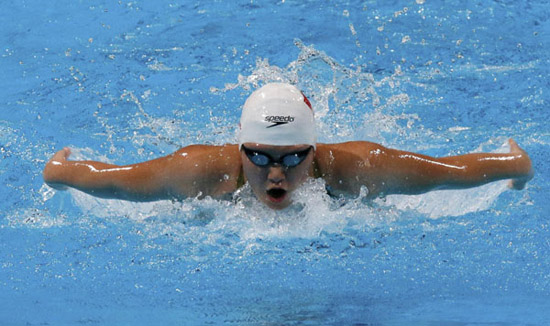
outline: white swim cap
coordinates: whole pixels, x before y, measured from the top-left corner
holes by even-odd
[[[250,95],[244,104],[240,121],[240,131],[239,148],[245,143],[252,143],[282,146],[307,144],[316,147],[316,136],[313,110],[309,101],[299,89],[292,85],[283,83],[270,83],[255,91]]]

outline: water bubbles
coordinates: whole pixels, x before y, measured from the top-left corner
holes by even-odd
[[[322,180],[311,179],[292,194],[293,204],[283,211],[274,211],[259,202],[248,185],[237,191],[231,200],[223,200],[190,198],[180,202],[131,203],[122,201],[97,199],[76,191],[70,191],[79,209],[96,217],[112,220],[128,219],[143,226],[145,236],[154,239],[168,233],[172,238],[198,243],[198,247],[245,243],[251,251],[262,245],[259,239],[302,238],[326,238],[326,234],[340,234],[372,229],[399,219],[404,211],[415,211],[435,218],[446,215],[461,214],[464,210],[441,199],[441,194],[434,197],[392,197],[372,203],[367,197],[367,188],[363,187],[357,198],[329,197]],[[407,73],[398,64],[389,70],[376,70],[368,65],[344,66],[322,51],[296,40],[295,44],[300,51],[296,59],[284,67],[273,66],[267,58],[258,58],[255,68],[247,75],[239,75],[236,83],[227,83],[222,89],[211,87],[211,92],[250,91],[268,82],[287,82],[297,84],[312,100],[318,125],[320,141],[329,142],[370,139],[386,143],[405,136],[421,121],[420,115],[403,113],[398,110],[409,105],[411,98],[403,86],[409,84]],[[125,89],[119,99],[131,106],[135,115],[130,124],[134,131],[131,142],[143,152],[143,146],[169,143],[171,139],[177,139],[181,133],[171,117],[154,117],[144,109],[144,103],[157,94],[147,88],[140,94]],[[198,131],[193,141],[200,141],[203,134],[213,134],[215,128],[220,138],[234,137],[234,129],[220,129],[215,126],[220,123],[217,117],[210,116],[211,125]],[[484,192],[487,196],[482,205],[466,205],[474,210],[487,208],[500,192],[493,190]],[[454,202],[471,203],[478,200],[479,192],[472,198],[450,193]],[[47,188],[41,190],[43,201],[49,201],[54,195]],[[109,142],[114,136],[113,128],[105,123]],[[81,83],[83,75],[75,68],[71,72]],[[157,61],[149,64],[149,69],[164,69]],[[411,43],[411,36],[403,35],[401,43]],[[83,156],[95,158],[98,154],[84,152]],[[221,176],[220,181],[229,181],[230,175]],[[357,32],[350,22],[350,30],[354,36]],[[440,202],[445,202],[447,206],[441,207]],[[384,31],[385,21],[379,31]],[[180,153],[184,158],[188,153]]]
[[[354,34],[354,37],[357,33],[353,24],[351,22],[349,25],[350,30],[353,36]]]
[[[389,205],[394,206],[401,211],[412,210],[435,219],[447,216],[460,216],[468,213],[484,211],[490,208],[497,199],[501,193],[507,189],[505,180],[485,185],[477,188],[464,190],[449,190],[433,191],[429,193],[414,196],[406,195],[397,195],[387,196],[384,201],[384,205]]]
[[[41,188],[40,187],[39,193],[42,194],[42,200],[45,202],[49,200],[55,195],[56,191],[52,188],[44,184]]]
[[[342,65],[333,58],[311,46],[307,46],[299,40],[295,40],[295,44],[300,50],[298,58],[283,68],[271,65],[267,59],[259,58],[256,62],[256,68],[247,76],[239,75],[237,84],[227,84],[224,89],[214,91],[229,91],[240,88],[249,91],[269,82],[287,82],[297,84],[310,98],[314,107],[321,142],[335,142],[356,139],[363,139],[365,127],[357,117],[358,112],[364,112],[370,115],[372,108],[381,107],[385,110],[408,103],[408,95],[396,93],[401,84],[404,73],[398,65],[394,69],[394,73],[390,75],[383,75],[377,80],[368,67],[358,66],[353,69]],[[404,36],[404,42],[410,42],[410,36]],[[379,127],[372,125],[368,129]],[[379,48],[377,53],[382,54]]]

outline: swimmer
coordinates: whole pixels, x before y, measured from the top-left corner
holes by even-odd
[[[248,182],[256,197],[270,208],[283,209],[291,204],[293,192],[309,178],[321,178],[325,180],[328,191],[334,195],[358,195],[362,186],[368,188],[368,197],[372,198],[392,194],[418,194],[437,189],[457,189],[473,187],[503,179],[510,179],[509,187],[521,190],[533,176],[531,160],[527,154],[513,139],[509,139],[510,153],[478,153],[439,158],[388,148],[372,142],[358,141],[330,144],[317,143],[313,110],[310,103],[303,93],[294,86],[281,83],[272,83],[264,86],[252,93],[244,104],[241,118],[239,143],[218,146],[204,145],[189,145],[167,156],[140,163],[122,166],[93,161],[69,161],[70,149],[65,148],[56,153],[45,166],[43,176],[46,183],[56,189],[74,188],[95,196],[135,201],[148,201],[210,196],[214,198],[224,198]]]

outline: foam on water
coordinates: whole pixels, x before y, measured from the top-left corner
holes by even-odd
[[[182,324],[257,324],[482,325],[547,325],[550,282],[547,161],[550,133],[547,127],[548,6],[539,1],[446,2],[442,4],[419,0],[405,4],[393,2],[336,3],[287,1],[266,4],[248,1],[195,3],[147,2],[88,3],[75,1],[56,6],[40,1],[6,2],[1,61],[4,74],[0,130],[0,175],[4,189],[0,249],[0,298],[4,304],[3,324]],[[311,180],[295,193],[295,204],[279,213],[260,204],[246,186],[229,200],[201,199],[139,203],[94,198],[76,190],[58,192],[44,186],[40,171],[54,152],[67,145],[73,149],[73,158],[128,164],[156,158],[193,143],[219,144],[236,141],[241,104],[254,88],[270,81],[290,81],[302,88],[315,107],[320,142],[367,140],[391,147],[439,157],[477,151],[507,151],[507,137],[514,137],[531,155],[537,173],[525,191],[506,191],[505,181],[462,191],[439,191],[417,196],[389,196],[384,199],[366,200],[366,192],[351,198],[329,198],[321,180]]]
[[[160,233],[167,228],[177,229],[178,222],[205,227],[211,232],[231,230],[242,239],[278,237],[317,237],[321,232],[337,233],[350,226],[364,228],[399,218],[399,212],[415,211],[431,218],[460,215],[489,209],[495,200],[506,189],[504,181],[469,190],[438,191],[416,196],[394,195],[375,200],[376,210],[364,199],[366,192],[356,198],[331,198],[327,195],[322,180],[310,180],[294,194],[295,204],[288,209],[278,212],[267,208],[255,199],[249,187],[245,186],[235,194],[233,201],[223,201],[192,198],[181,202],[163,201],[151,203],[139,203],[95,198],[75,190],[70,190],[70,195],[78,207],[87,215],[116,220],[122,218],[149,225],[160,222],[165,223]],[[319,138],[323,142],[333,142],[362,139],[371,139],[384,144],[384,140],[420,136],[413,130],[422,129],[425,139],[436,133],[421,127],[422,119],[417,115],[398,112],[395,107],[408,105],[408,95],[399,90],[399,83],[407,78],[398,67],[392,75],[376,80],[372,73],[365,72],[359,67],[354,70],[342,66],[329,56],[311,46],[306,46],[297,39],[296,44],[300,50],[297,59],[283,68],[270,65],[267,59],[258,59],[255,69],[247,76],[239,76],[237,83],[225,85],[221,90],[212,86],[211,91],[214,95],[243,89],[245,95],[260,85],[270,82],[280,81],[298,84],[309,97],[315,108]],[[130,118],[129,124],[142,132],[130,134],[130,140],[135,149],[145,159],[151,153],[144,153],[143,149],[159,145],[174,149],[175,140],[182,132],[175,124],[164,117],[154,117],[144,112],[141,101],[145,98],[125,91],[121,97],[137,106],[136,114]],[[91,159],[110,162],[108,155],[88,148],[75,148],[72,155],[72,159]],[[236,129],[226,128],[222,133],[218,132],[214,142],[219,144],[236,139]],[[483,143],[477,150],[495,150],[495,143],[502,143],[506,140],[501,138]],[[49,200],[54,196],[51,190],[44,187],[40,190],[44,201]],[[106,130],[114,130],[107,120],[100,120]],[[42,225],[46,227],[57,223],[44,221]],[[195,142],[201,142],[199,136],[195,136]],[[185,233],[190,232],[186,228],[179,230]]]

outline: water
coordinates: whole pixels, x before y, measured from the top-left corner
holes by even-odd
[[[4,325],[205,325],[549,325],[550,251],[547,154],[549,147],[548,98],[550,10],[544,1],[457,1],[327,2],[289,0],[268,4],[251,1],[175,3],[167,1],[145,2],[22,1],[2,4],[0,43],[0,138],[2,199],[0,221],[0,322]],[[297,82],[315,106],[321,143],[361,139],[375,141],[387,146],[439,156],[484,151],[507,151],[506,139],[513,136],[531,155],[537,175],[524,191],[509,191],[504,181],[465,191],[441,191],[419,196],[394,196],[370,202],[361,197],[342,200],[327,197],[319,181],[307,183],[299,192],[296,205],[279,214],[259,205],[246,187],[231,201],[189,199],[181,202],[132,203],[92,198],[77,191],[56,192],[43,185],[41,171],[48,158],[64,145],[73,148],[73,157],[127,164],[165,155],[189,144],[235,142],[240,106],[252,89],[269,81]]]

